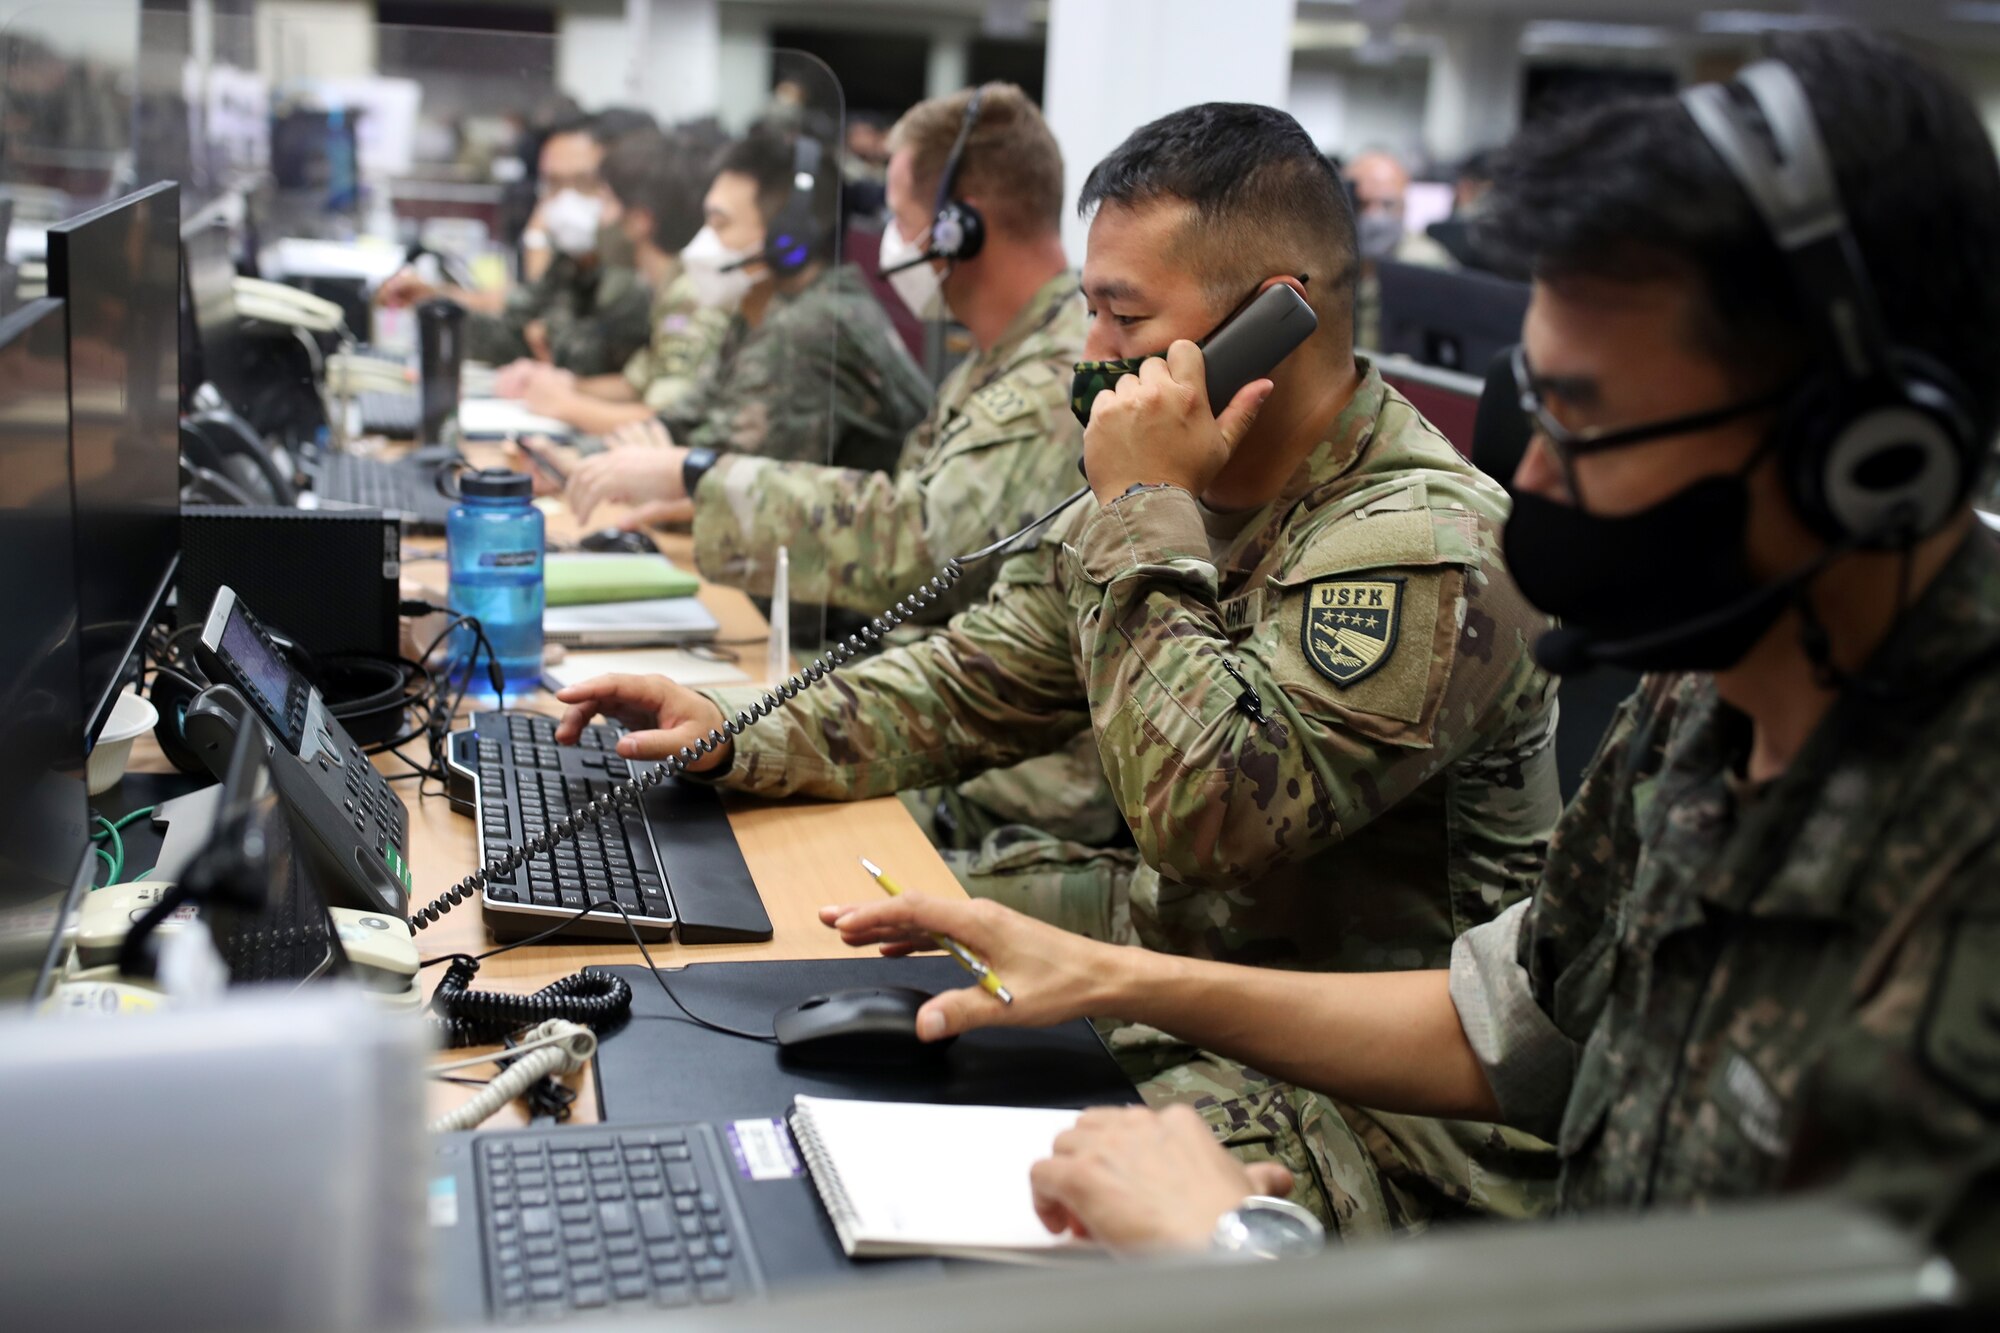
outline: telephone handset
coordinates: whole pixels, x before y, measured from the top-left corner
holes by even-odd
[[[1206,390],[1211,410],[1219,415],[1244,386],[1271,373],[1286,357],[1317,329],[1317,315],[1293,286],[1279,282],[1249,300],[1200,344],[1204,355]]]
[[[623,807],[635,806],[640,794],[675,776],[817,684],[945,594],[964,574],[966,567],[998,556],[1091,493],[1086,485],[1023,528],[979,550],[950,560],[927,582],[705,736],[632,779],[595,798],[536,837],[497,856],[410,917],[411,929],[421,931],[467,898],[482,893],[488,876],[508,877],[529,860],[576,836],[578,829]],[[1210,402],[1226,404],[1243,386],[1269,373],[1317,328],[1317,317],[1293,287],[1279,283],[1248,301],[1203,342]]]
[[[219,587],[194,652],[209,685],[189,708],[184,730],[191,744],[214,765],[227,757],[236,731],[246,725],[262,725],[277,742],[271,756],[272,779],[308,834],[303,849],[316,862],[332,905],[357,907],[398,916],[407,910],[410,882],[407,860],[407,814],[401,799],[332,714],[315,688],[286,661],[270,635],[229,586]]]
[[[236,313],[242,317],[323,333],[336,333],[344,327],[345,314],[337,303],[283,283],[239,276],[233,280],[232,293]]]
[[[1245,301],[1199,344],[1203,352],[1205,385],[1210,411],[1219,416],[1244,386],[1272,372],[1289,354],[1316,330],[1318,321],[1312,309],[1292,286],[1280,282]],[[1087,475],[1085,461],[1080,457],[1077,471]]]

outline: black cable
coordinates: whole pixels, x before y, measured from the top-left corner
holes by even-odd
[[[474,955],[450,954],[422,960],[419,970],[441,963],[467,964],[475,972],[479,963],[512,950],[542,942],[568,929],[590,912],[606,907],[616,910],[626,925],[650,972],[666,997],[685,1017],[699,1026],[735,1037],[769,1043],[775,1042],[775,1035],[748,1031],[702,1017],[689,1009],[672,990],[623,905],[607,898],[588,904],[554,926],[529,937]],[[631,993],[627,986],[624,1012],[629,1012]],[[566,981],[591,974],[596,969],[586,969]],[[541,1018],[567,1016],[551,1013]],[[609,978],[623,986],[622,979]]]

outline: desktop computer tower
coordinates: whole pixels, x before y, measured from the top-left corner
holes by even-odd
[[[399,654],[400,528],[396,518],[374,510],[305,510],[267,507],[187,506],[182,512],[182,548],[177,587],[177,626],[201,625],[219,585],[230,585],[269,627],[291,639],[314,658],[355,652],[395,658]]]

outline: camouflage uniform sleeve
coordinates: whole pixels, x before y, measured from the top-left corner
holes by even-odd
[[[902,598],[933,576],[947,559],[982,548],[1040,515],[1074,476],[1078,428],[1065,411],[1068,430],[1025,432],[1035,417],[996,425],[970,415],[956,417],[931,460],[895,474],[738,458],[721,459],[697,488],[694,530],[697,564],[704,577],[768,597],[778,545],[788,546],[788,582],[792,597],[872,614]]]
[[[557,301],[543,316],[548,325],[552,363],[581,377],[618,373],[632,353],[647,344],[651,293],[631,269],[608,269],[597,276],[593,301],[579,303],[591,309],[588,315],[573,314],[575,306]]]
[[[1553,1024],[1537,1002],[1519,958],[1520,942],[1531,900],[1521,900],[1493,920],[1467,930],[1454,941],[1450,969],[1450,993],[1468,1042],[1481,1066],[1501,1111],[1500,1122],[1553,1141],[1559,1128],[1575,1076],[1578,1045]]]
[[[738,737],[724,784],[766,796],[798,794],[835,799],[857,799],[956,780],[964,775],[1054,750],[1089,724],[1069,638],[1069,615],[1055,579],[1055,546],[1047,544],[1009,560],[988,600],[953,619],[941,633],[847,667]],[[709,697],[731,715],[760,696],[756,688],[707,691]]]
[[[1077,542],[1078,627],[1094,720],[1111,787],[1144,859],[1166,879],[1193,890],[1229,893],[1245,879],[1311,855],[1354,833],[1477,745],[1509,699],[1527,708],[1529,618],[1510,583],[1491,575],[1483,557],[1440,563],[1428,508],[1359,521],[1335,540],[1326,532],[1304,539],[1285,577],[1252,592],[1267,603],[1254,632],[1232,645],[1199,509],[1187,491],[1161,486],[1120,497],[1091,516]],[[1394,629],[1368,669],[1342,683],[1330,665],[1315,666],[1307,607],[1322,587],[1341,590],[1331,573],[1374,582],[1349,594],[1380,594],[1379,606],[1397,606]]]
[[[776,459],[825,463],[833,444],[834,411],[835,331],[825,320],[771,317],[759,336],[745,341],[733,361],[726,381],[707,380],[695,400],[667,419],[678,444]]]

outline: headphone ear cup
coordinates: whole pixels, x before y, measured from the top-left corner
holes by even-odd
[[[186,739],[184,729],[187,710],[204,687],[185,674],[173,668],[162,666],[155,670],[148,694],[158,714],[154,735],[163,753],[176,770],[182,773],[203,777],[211,776],[208,765]]]
[[[1901,400],[1856,404],[1832,375],[1815,376],[1786,407],[1776,428],[1783,433],[1779,443],[1794,507],[1814,533],[1829,542],[1854,542],[1868,548],[1894,547],[1939,530],[1968,494],[1977,472],[1972,431],[1951,390],[1910,357],[1903,383],[1905,395]]]
[[[965,261],[976,257],[983,247],[985,236],[983,217],[976,208],[959,200],[948,200],[938,211],[933,222],[930,242],[931,256],[954,262]]]

